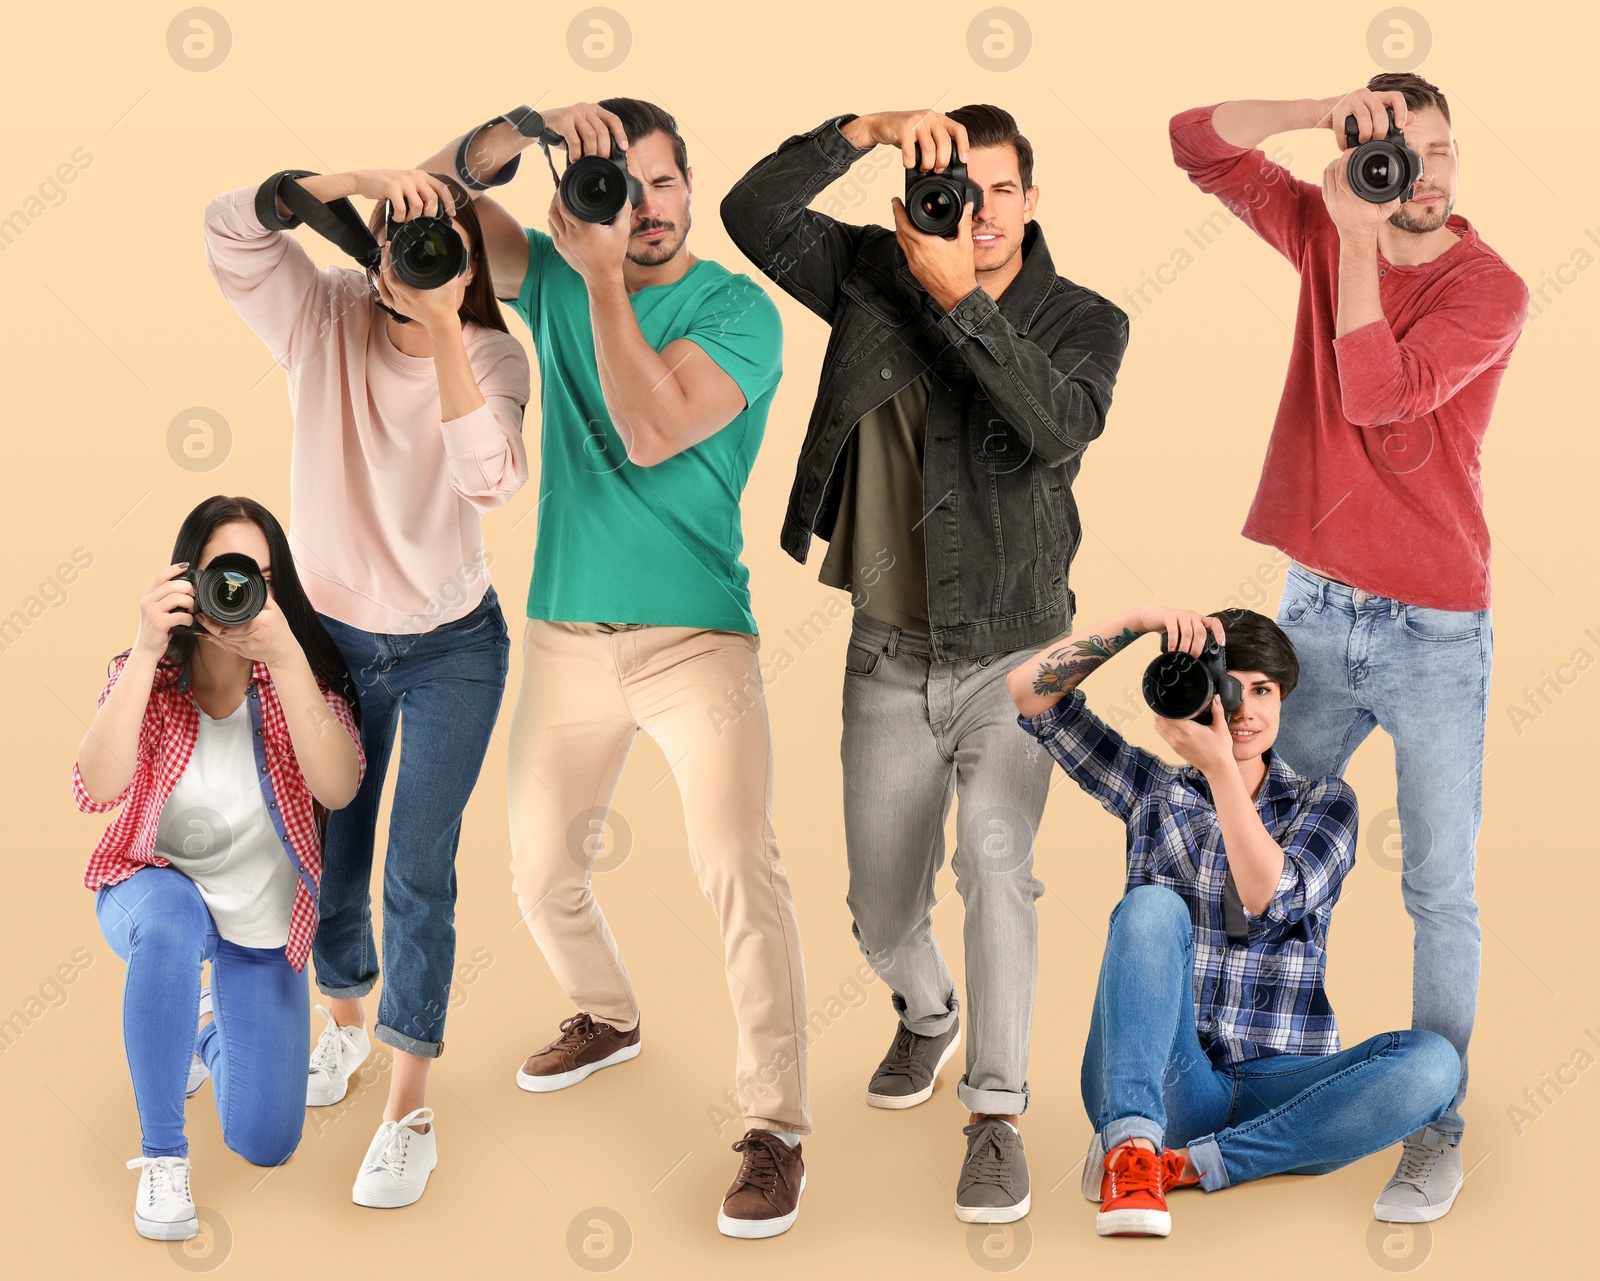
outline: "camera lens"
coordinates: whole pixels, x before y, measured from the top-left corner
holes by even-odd
[[[1207,707],[1212,696],[1212,683],[1209,672],[1200,661],[1187,653],[1177,652],[1160,654],[1147,667],[1143,681],[1143,691],[1148,705],[1159,715],[1169,719],[1190,719]]]
[[[228,553],[214,558],[199,575],[196,584],[196,610],[222,626],[234,626],[249,622],[261,612],[268,595],[267,586],[260,568],[252,558],[238,553]]]
[[[465,246],[451,223],[444,218],[423,216],[390,226],[390,254],[396,275],[409,287],[421,289],[438,288],[463,273],[468,261]]]
[[[1373,189],[1382,189],[1387,187],[1391,180],[1391,172],[1390,157],[1383,155],[1374,155],[1366,160],[1361,169],[1362,180]]]
[[[572,215],[582,221],[608,224],[622,210],[627,200],[628,187],[626,174],[612,158],[586,156],[573,161],[562,176],[560,190],[563,203]]]
[[[946,176],[928,175],[912,181],[905,203],[913,225],[926,234],[947,235],[959,225],[963,203],[963,194],[960,188]]]

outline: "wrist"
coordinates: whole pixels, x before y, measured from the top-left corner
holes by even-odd
[[[262,659],[275,679],[302,672],[310,674],[310,665],[299,643],[292,643],[283,653]]]
[[[846,140],[859,149],[867,149],[876,145],[873,126],[874,116],[859,115],[839,127],[839,131]]]

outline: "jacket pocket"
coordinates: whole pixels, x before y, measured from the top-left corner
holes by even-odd
[[[835,324],[834,349],[829,358],[840,366],[853,365],[881,347],[903,327],[907,318],[902,301],[870,275],[859,271],[846,277],[840,287],[849,304],[841,309]],[[896,349],[900,345],[896,337]]]

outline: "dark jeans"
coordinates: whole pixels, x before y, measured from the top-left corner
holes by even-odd
[[[1112,914],[1082,1071],[1082,1090],[1086,1110],[1107,1151],[1135,1136],[1172,1148],[1188,1147],[1206,1192],[1278,1173],[1326,1173],[1389,1146],[1440,1118],[1454,1093],[1461,1068],[1456,1053],[1444,1037],[1423,1030],[1389,1031],[1335,1054],[1272,1054],[1221,1068],[1213,1064],[1199,1043],[1194,1005],[1194,942],[1188,908],[1176,892],[1143,884],[1128,891]]]
[[[319,926],[313,949],[318,990],[331,997],[354,998],[370,993],[380,973],[372,927],[370,886],[379,803],[397,729],[403,729],[398,777],[390,819],[383,890],[385,979],[373,1035],[399,1050],[428,1058],[441,1053],[455,949],[456,856],[463,812],[478,777],[499,710],[508,672],[510,639],[492,586],[480,604],[465,617],[413,636],[369,633],[321,616],[352,672],[359,696],[367,771],[354,802],[330,815],[325,848]]]

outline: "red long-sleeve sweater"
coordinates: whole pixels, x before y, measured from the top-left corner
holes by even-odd
[[[1181,112],[1169,124],[1174,159],[1200,189],[1214,195],[1299,270],[1301,287],[1288,372],[1257,490],[1242,533],[1253,540],[1277,547],[1312,569],[1372,593],[1427,608],[1476,611],[1490,606],[1490,539],[1483,511],[1479,453],[1503,374],[1527,316],[1529,293],[1523,281],[1460,215],[1446,223],[1461,239],[1441,256],[1420,266],[1393,264],[1379,255],[1380,292],[1385,318],[1335,338],[1340,240],[1317,185],[1296,178],[1260,151],[1230,145],[1211,126],[1214,105]]]

